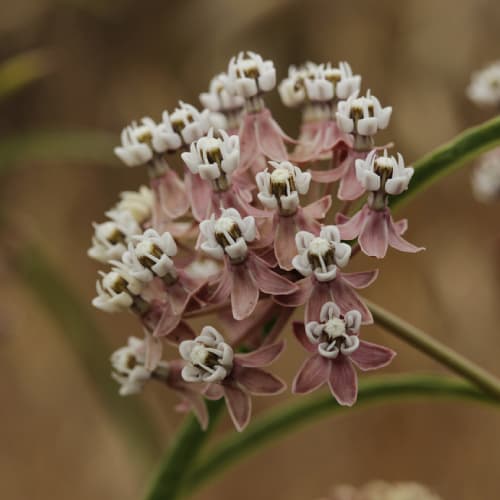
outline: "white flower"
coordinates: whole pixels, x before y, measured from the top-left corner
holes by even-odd
[[[193,340],[187,340],[180,343],[179,348],[180,355],[187,362],[182,371],[182,376],[185,381],[190,382],[204,382],[209,383],[222,381],[229,375],[233,366],[234,353],[230,345],[224,342],[222,335],[214,328],[210,326],[205,326],[202,330],[200,335]]]
[[[140,225],[151,218],[154,199],[152,190],[145,186],[141,186],[138,191],[125,191],[120,194],[120,200],[115,207],[117,211],[129,212]]]
[[[328,302],[322,305],[320,313],[320,322],[313,321],[306,324],[305,328],[307,336],[312,343],[318,345],[318,353],[324,357],[331,359],[337,358],[339,354],[348,355],[352,354],[359,346],[360,342],[357,335],[361,322],[362,317],[360,312],[356,310],[349,311],[345,314],[344,319],[340,318],[341,314],[340,310],[336,304],[332,302]]]
[[[146,381],[151,378],[152,371],[146,367],[147,350],[148,348],[145,341],[134,337],[129,337],[127,345],[113,352],[110,359],[113,371],[112,376],[121,386],[119,392],[120,396],[126,396],[139,393],[142,389]],[[165,375],[168,370],[168,364],[163,361],[158,361],[153,368],[160,367]]]
[[[130,244],[128,251],[124,253],[122,259],[130,274],[136,279],[144,283],[152,281],[155,275],[162,278],[169,275],[169,278],[175,280],[177,276],[175,266],[171,258],[177,254],[177,246],[174,239],[168,231],[160,235],[153,229],[147,229],[143,234],[133,237],[134,245]]]
[[[307,65],[312,63],[306,63],[306,65],[297,68],[297,67],[293,65],[288,68],[288,77],[282,80],[278,87],[279,94],[284,105],[288,107],[296,107],[303,104],[306,99],[306,93],[304,83],[305,80],[308,76],[308,72]]]
[[[203,106],[213,112],[231,112],[239,109],[244,106],[244,98],[238,95],[234,95],[231,91],[231,84],[228,75],[225,73],[220,73],[213,78],[210,83],[208,92],[200,94],[199,98]]]
[[[102,278],[96,282],[97,297],[92,300],[92,304],[97,308],[106,312],[120,312],[128,309],[133,305],[134,301],[133,296],[141,294],[143,286],[140,281],[133,277],[125,266],[119,262],[114,262],[115,265],[109,273],[99,272]]]
[[[311,174],[307,172],[303,172],[301,169],[287,161],[280,162],[268,161],[273,168],[273,172],[269,173],[268,169],[256,175],[256,180],[259,191],[257,195],[262,204],[266,207],[272,209],[279,208],[281,213],[286,214],[291,214],[295,213],[300,203],[299,198],[299,194],[304,195],[308,192],[311,179]]]
[[[222,259],[226,253],[231,260],[235,262],[244,260],[248,253],[247,242],[253,241],[256,236],[256,229],[254,217],[250,216],[243,218],[236,209],[232,208],[222,210],[221,216],[217,219],[213,213],[210,219],[200,222],[200,231],[204,240],[201,245],[201,249],[209,256],[216,259]]]
[[[206,134],[209,128],[208,110],[204,110],[200,112],[192,105],[180,101],[178,106],[171,115],[165,110],[162,115],[162,121],[157,127],[153,139],[153,145],[156,151],[161,152],[170,151],[174,151],[185,145],[189,145],[194,141]]]
[[[121,137],[121,146],[113,148],[115,153],[127,166],[131,167],[140,166],[145,164],[152,160],[154,152],[152,144],[153,138],[156,132],[157,126],[151,118],[146,117],[141,119],[140,124],[133,122],[122,130]]]
[[[299,254],[293,258],[292,263],[295,269],[305,276],[313,274],[318,281],[325,282],[333,280],[336,276],[337,266],[344,267],[349,261],[351,251],[351,247],[347,244],[341,242],[339,230],[336,226],[331,225],[322,227],[319,238],[306,231],[299,231],[296,235],[296,243]]]
[[[241,52],[236,56],[231,59],[228,68],[228,85],[232,94],[248,98],[254,97],[264,92],[268,92],[274,88],[276,84],[276,71],[273,62],[269,60],[264,61],[261,56],[251,51]]]
[[[114,260],[120,259],[123,254],[126,250],[128,242],[133,235],[140,234],[141,229],[137,222],[130,213],[125,211],[111,210],[106,213],[111,220],[100,224],[93,223],[94,230],[94,234],[92,238],[92,246],[87,253],[90,257],[104,263]]]
[[[473,102],[479,105],[490,106],[498,106],[500,103],[500,61],[491,64],[482,70],[477,72],[473,73],[469,87],[467,89],[467,95]]]
[[[199,174],[201,178],[211,181],[217,179],[223,174],[230,176],[237,169],[239,162],[239,137],[236,135],[229,136],[225,131],[219,131],[221,138],[215,138],[213,134],[213,129],[210,129],[208,135],[191,144],[190,151],[182,153],[181,157],[193,174]]]
[[[357,159],[355,165],[357,178],[366,190],[374,192],[378,191],[382,188],[387,194],[394,195],[399,195],[407,189],[414,172],[413,167],[406,167],[402,155],[398,153],[397,159],[393,156],[388,157],[386,149],[383,156],[378,156],[374,149],[365,159]]]
[[[392,112],[392,107],[388,107],[382,108],[378,99],[368,91],[366,97],[358,97],[356,92],[345,100],[338,103],[338,110],[336,114],[338,124],[341,130],[347,133],[354,133],[364,136],[373,136],[378,130],[387,128]]]
[[[500,148],[497,148],[482,156],[478,165],[473,172],[472,181],[473,192],[477,200],[481,202],[491,202],[497,199],[500,199]]]

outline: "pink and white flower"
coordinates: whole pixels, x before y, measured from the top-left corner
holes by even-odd
[[[185,382],[206,384],[205,395],[211,399],[219,399],[224,397],[231,418],[237,430],[241,431],[248,425],[251,415],[251,395],[274,395],[283,392],[287,386],[283,381],[261,368],[270,364],[279,356],[284,346],[283,342],[262,348],[247,354],[235,354],[230,346],[216,329],[210,326],[205,326],[198,337],[193,340],[182,342],[179,347],[179,351],[186,364],[182,371],[182,376]]]
[[[395,356],[395,352],[385,347],[359,339],[359,330],[362,320],[360,312],[356,310],[351,310],[342,315],[338,306],[332,302],[328,302],[322,305],[319,321],[313,321],[306,324],[295,322],[293,326],[295,336],[301,344],[311,355],[304,363],[297,374],[293,382],[292,391],[298,394],[307,394],[327,383],[332,394],[340,405],[352,406],[357,400],[357,375],[353,365],[364,371],[377,369],[387,366]]]
[[[361,249],[367,255],[383,259],[389,246],[400,251],[414,253],[424,249],[408,242],[400,236],[407,230],[407,220],[402,220],[395,224],[388,206],[388,196],[402,194],[407,188],[414,171],[412,167],[406,167],[402,155],[398,154],[398,158],[388,157],[386,150],[383,156],[378,156],[376,151],[372,151],[365,160],[361,159],[356,160],[356,172],[357,178],[363,188],[370,192],[367,202],[350,220],[339,215],[339,229],[342,239],[349,240],[357,238]]]
[[[257,197],[265,208],[273,211],[269,216],[272,225],[271,230],[274,237],[274,251],[279,265],[282,269],[289,270],[293,269],[292,260],[296,254],[295,245],[295,235],[300,230],[306,230],[318,235],[322,224],[317,219],[323,219],[331,205],[331,196],[325,196],[303,208],[300,205],[299,195],[306,195],[309,190],[311,175],[307,172],[303,172],[297,167],[286,161],[280,163],[271,161],[272,173],[268,169],[257,174],[256,179],[259,190]]]
[[[341,242],[339,231],[335,225],[322,227],[319,237],[306,231],[300,231],[296,236],[296,244],[298,253],[292,261],[294,268],[306,278],[295,283],[299,288],[297,292],[284,296],[279,296],[274,298],[279,304],[289,307],[295,307],[306,304],[305,313],[306,323],[319,319],[322,304],[333,301],[337,304],[343,313],[353,309],[360,311],[364,323],[372,323],[373,319],[370,312],[353,288],[366,288],[377,278],[378,270],[365,272],[345,273],[338,270],[348,264],[352,248],[347,244]]]
[[[231,296],[231,305],[234,318],[240,320],[246,318],[251,315],[255,308],[259,299],[260,292],[273,295],[284,295],[292,293],[297,290],[296,286],[285,278],[272,271],[269,264],[258,256],[249,248],[248,244],[256,240],[257,234],[254,216],[248,216],[243,219],[235,208],[221,210],[221,216],[217,218],[213,214],[211,218],[200,223],[200,230],[202,237],[201,249],[208,255],[215,259],[224,260],[224,267],[213,283],[217,283],[217,288],[206,300],[215,303],[223,302]]]
[[[244,177],[235,173],[239,165],[240,152],[239,145],[239,137],[235,135],[230,136],[220,130],[219,137],[215,137],[212,128],[208,135],[191,144],[190,151],[182,154],[182,158],[192,174],[204,180],[203,184],[194,184],[190,194],[192,211],[195,219],[199,221],[206,219],[213,213],[219,214],[221,207],[233,207],[244,213],[252,199],[251,191],[253,187]]]

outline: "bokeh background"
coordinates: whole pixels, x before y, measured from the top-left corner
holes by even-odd
[[[490,117],[492,113],[475,109],[463,94],[472,70],[500,57],[500,4],[493,0],[410,0],[406,1],[264,0],[240,1],[18,0],[2,3],[0,21],[0,62],[31,50],[0,87],[0,150],[2,249],[0,292],[0,494],[3,499],[135,500],[140,498],[158,459],[181,419],[172,411],[173,397],[152,383],[140,397],[122,402],[109,381],[96,388],[93,380],[106,374],[108,355],[130,335],[140,335],[139,327],[126,316],[106,315],[91,309],[97,265],[86,257],[94,220],[101,221],[121,190],[135,188],[145,180],[145,171],[122,168],[110,151],[124,123],[147,114],[158,119],[163,109],[172,109],[179,98],[195,104],[213,74],[224,69],[230,56],[243,49],[252,49],[274,60],[281,78],[291,63],[348,60],[382,102],[395,107],[390,128],[379,140],[393,140],[409,162],[468,127]],[[200,500],[220,498],[301,500],[318,498],[336,483],[361,484],[372,479],[421,481],[449,500],[492,499],[499,498],[500,424],[497,411],[469,403],[420,401],[372,407],[320,420],[238,464],[195,497]],[[427,246],[427,252],[413,256],[393,252],[379,265],[382,275],[366,295],[426,330],[500,376],[499,205],[479,205],[470,194],[470,165],[426,191],[400,212],[410,219],[409,240]],[[441,371],[438,366],[373,326],[365,332],[370,339],[388,344],[400,352],[390,371]],[[267,101],[287,132],[297,133],[298,114],[282,107],[275,93]],[[290,381],[301,361],[302,353],[293,345],[276,369]],[[134,440],[125,437],[123,422],[132,422],[138,430]],[[255,414],[280,402],[275,399],[256,402]],[[366,268],[375,264],[362,256],[354,267]],[[98,345],[88,330],[100,330]],[[29,85],[16,85],[37,76]]]

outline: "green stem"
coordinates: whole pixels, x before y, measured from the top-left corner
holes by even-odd
[[[414,163],[415,171],[407,191],[400,195],[390,199],[391,207],[399,206],[405,203],[412,197],[443,176],[449,173],[488,150],[500,145],[500,117],[497,117],[480,125],[467,129],[449,142],[437,148]]]
[[[149,492],[145,499],[150,500],[172,500],[178,497],[184,478],[188,473],[193,462],[213,428],[218,416],[224,405],[224,400],[208,401],[209,419],[209,428],[204,432],[193,415],[189,416],[183,427],[176,435],[176,437],[169,451],[161,463]]]
[[[435,339],[426,333],[379,306],[365,299],[366,303],[373,315],[375,322],[383,327],[401,339],[440,363],[480,388],[491,396],[500,401],[500,380],[482,368]]]
[[[360,383],[357,405],[351,409],[341,406],[328,394],[313,398],[309,397],[298,403],[288,404],[257,419],[243,433],[233,434],[218,445],[211,453],[196,464],[186,479],[183,493],[191,494],[209,480],[240,459],[276,438],[290,433],[293,429],[310,422],[322,416],[350,412],[369,403],[417,397],[463,399],[498,405],[498,400],[492,398],[464,382],[441,376],[410,375],[390,376],[374,377]]]

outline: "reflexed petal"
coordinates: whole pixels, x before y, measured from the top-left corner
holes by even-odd
[[[330,371],[330,366],[331,362],[319,354],[316,354],[306,360],[295,377],[292,386],[292,392],[298,394],[305,394],[313,391],[325,383],[328,379]]]
[[[213,400],[217,400],[221,399],[224,395],[224,388],[220,384],[212,383],[207,386],[203,393],[207,398],[208,399]]]
[[[193,174],[185,168],[185,183],[186,191],[188,195],[192,210],[193,216],[198,222],[206,219],[210,216],[210,210],[212,206],[212,189],[209,182],[203,179],[198,174]]]
[[[277,343],[260,348],[252,352],[245,354],[237,354],[235,357],[235,362],[240,365],[246,367],[260,367],[269,365],[279,356],[285,347],[285,341],[281,341]]]
[[[381,368],[389,364],[396,354],[395,352],[390,349],[380,345],[363,341],[361,340],[358,348],[350,356],[353,362],[362,370],[366,371]]]
[[[333,169],[323,170],[318,171],[310,170],[311,175],[313,181],[321,183],[329,183],[334,182],[344,177],[348,170],[350,165],[347,157],[340,165],[339,167]]]
[[[257,142],[261,152],[269,159],[277,161],[282,161],[287,160],[288,156],[287,150],[284,143],[286,136],[277,124],[272,117],[270,112],[267,108],[257,114],[256,125],[256,132]]]
[[[203,430],[207,429],[209,421],[209,417],[206,405],[203,399],[200,394],[188,388],[183,389],[185,390],[178,390],[181,396],[186,399],[194,413],[200,424],[200,426]]]
[[[295,235],[298,230],[296,225],[295,216],[279,216],[277,222],[274,243],[275,254],[280,267],[285,270],[289,270],[293,269],[292,260],[297,253],[295,242]]]
[[[388,237],[390,246],[400,251],[405,252],[414,253],[419,252],[425,249],[424,247],[418,247],[410,243],[400,236],[401,233],[398,233],[398,229],[392,219],[392,216],[388,215],[388,229],[389,233]]]
[[[368,207],[367,209],[366,204],[363,208],[350,218],[345,221],[342,221],[342,214],[338,214],[338,227],[342,240],[352,240],[358,237],[361,231],[366,220],[367,213]]]
[[[224,394],[228,410],[232,420],[237,430],[241,431],[248,425],[251,414],[251,400],[250,395],[245,392],[241,389],[234,385],[229,385],[224,385]]]
[[[368,214],[363,228],[358,240],[362,251],[367,255],[379,258],[385,257],[387,251],[389,240],[389,233],[388,222],[385,211],[376,211],[370,210]]]
[[[305,316],[305,322],[316,321],[320,320],[320,312],[323,305],[328,302],[335,302],[334,297],[335,298],[331,291],[330,282],[326,282],[324,283],[313,280],[313,285],[312,292],[306,305]],[[336,282],[336,279],[332,280]]]
[[[246,318],[250,316],[256,307],[259,297],[259,287],[252,277],[246,262],[237,266],[233,266],[233,270],[231,273],[232,280],[231,299],[233,317],[238,320]]]
[[[168,340],[175,342],[177,344],[185,340],[190,340],[195,339],[196,335],[192,328],[184,321],[180,321],[176,328],[168,334]]]
[[[269,269],[269,268],[265,262],[257,256],[253,254],[248,256],[247,263],[252,275],[258,287],[262,292],[274,295],[288,295],[297,291],[297,286],[293,283]]]
[[[145,366],[147,370],[152,371],[157,367],[161,359],[163,351],[163,345],[161,341],[157,338],[150,334],[146,334],[145,341]]]
[[[364,192],[364,188],[358,180],[356,175],[355,166],[355,162],[356,156],[350,155],[343,161],[347,164],[345,173],[340,182],[337,196],[340,200],[349,201],[359,198]]]
[[[282,295],[273,297],[273,300],[279,304],[288,307],[297,307],[306,303],[311,295],[313,288],[313,282],[311,277],[307,277],[294,283],[298,288],[298,290],[288,295]]]
[[[259,368],[254,368],[238,367],[237,369],[233,370],[235,379],[241,385],[252,394],[259,395],[269,395],[278,394],[284,391],[287,385],[282,380],[268,372]]]
[[[362,324],[369,324],[373,323],[373,317],[367,307],[359,296],[343,277],[344,276],[340,276],[329,283],[333,294],[333,300],[341,310],[342,314],[346,314],[349,310],[358,310],[362,316]]]
[[[374,269],[376,270],[362,272],[346,273],[341,273],[342,279],[354,288],[358,289],[362,289],[367,287],[373,283],[377,278],[379,273],[378,269]]]
[[[176,315],[172,312],[169,302],[165,303],[163,312],[160,319],[157,324],[152,334],[156,337],[163,337],[169,335],[178,325],[182,317],[181,313]]]
[[[357,396],[357,374],[349,358],[343,355],[339,355],[332,363],[329,379],[329,388],[339,404],[347,406],[351,406],[356,402]]]
[[[299,322],[295,321],[292,323],[293,331],[295,336],[299,342],[307,351],[312,353],[317,352],[317,345],[311,343],[309,339],[306,334],[304,322]]]
[[[186,193],[184,184],[179,177],[177,173],[169,168],[167,168],[163,176],[152,180],[152,188],[154,191],[155,196],[157,196],[164,211],[167,215],[174,218],[184,215],[189,208],[189,201]]]
[[[326,195],[303,208],[303,211],[306,216],[311,217],[315,219],[323,219],[326,215],[330,208],[332,203],[332,199],[330,195]]]

